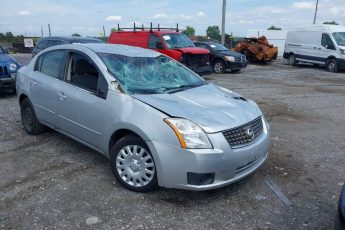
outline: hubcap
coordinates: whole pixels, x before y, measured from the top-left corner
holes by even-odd
[[[137,145],[130,145],[124,147],[118,152],[116,160],[116,168],[119,175],[123,181],[132,186],[137,187],[141,187],[149,184],[152,180],[154,176],[155,170],[154,162],[150,154],[143,148]]]
[[[328,64],[330,65],[328,66],[330,71],[333,71],[335,67],[335,64],[332,62]]]
[[[23,119],[24,123],[27,127],[31,127],[33,123],[33,115],[31,110],[27,105],[23,110],[24,114],[23,115]]]
[[[217,63],[216,62],[214,66],[214,70],[217,74],[218,73],[222,72],[223,68],[223,67],[222,63],[218,62]]]

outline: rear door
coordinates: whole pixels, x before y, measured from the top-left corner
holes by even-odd
[[[66,56],[66,50],[54,50],[43,54],[38,57],[35,65],[33,73],[29,80],[29,86],[30,98],[34,106],[36,114],[39,120],[55,128],[58,127],[57,111],[58,95],[58,90],[61,85],[64,75],[64,67]]]

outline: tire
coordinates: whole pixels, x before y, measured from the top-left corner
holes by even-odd
[[[238,73],[242,70],[241,69],[237,69],[235,70],[231,70],[231,73]]]
[[[21,110],[21,117],[22,123],[26,132],[29,134],[34,135],[44,132],[46,129],[46,127],[39,122],[36,115],[33,107],[29,99],[27,98],[26,98],[21,102],[20,106]]]
[[[327,71],[335,73],[339,71],[339,68],[337,63],[335,59],[329,59],[326,63],[326,67]]]
[[[225,71],[225,62],[222,60],[217,60],[213,63],[213,67],[214,73],[218,74],[226,72]]]
[[[140,138],[133,135],[129,135],[119,140],[112,148],[110,153],[111,159],[111,168],[114,175],[118,182],[123,186],[133,191],[138,192],[148,192],[153,190],[158,187],[157,177],[157,173],[153,157],[148,147],[144,141]],[[144,164],[148,164],[145,167]]]
[[[289,65],[294,66],[296,66],[297,62],[294,54],[290,54],[289,57],[288,61]]]

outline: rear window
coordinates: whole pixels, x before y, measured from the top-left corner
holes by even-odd
[[[65,52],[64,50],[54,50],[56,51],[51,51],[44,54],[39,57],[35,65],[35,70],[43,73],[55,78],[61,79],[62,78],[61,69],[61,65],[63,64]]]

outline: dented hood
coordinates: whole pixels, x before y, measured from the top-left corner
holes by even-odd
[[[193,47],[186,47],[184,48],[174,48],[174,50],[177,50],[183,53],[196,54],[208,54],[211,52],[208,50],[203,48]]]
[[[131,95],[135,98],[171,116],[189,119],[203,128],[208,133],[214,133],[236,127],[246,123],[260,116],[261,112],[255,103],[252,101],[239,98],[239,95],[223,89],[212,84],[208,84],[206,85],[171,94],[157,94],[145,95],[141,94]]]

